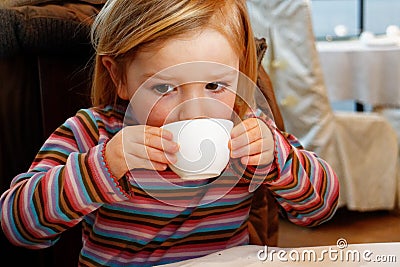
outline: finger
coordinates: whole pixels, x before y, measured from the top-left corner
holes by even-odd
[[[166,129],[157,127],[150,126],[146,125],[145,128],[145,133],[148,133],[153,135],[158,136],[164,139],[172,141],[173,139],[173,133],[170,131]]]
[[[241,158],[241,163],[245,165],[267,165],[269,164],[274,160],[273,151],[269,150],[262,153],[253,155],[245,156]]]
[[[124,138],[123,145],[125,150],[129,150],[131,151],[130,147],[138,145],[145,147],[145,146],[154,148],[164,152],[174,154],[178,152],[179,150],[179,145],[173,141],[170,141],[160,137],[161,136],[157,136],[149,134],[145,134],[145,136],[140,138],[136,137],[137,138],[125,139]]]
[[[145,129],[145,133],[147,133],[164,138],[164,139],[171,140],[173,139],[173,134],[169,131],[165,129],[158,127],[150,126],[146,125],[144,131]]]
[[[171,131],[170,133],[170,131],[166,129],[161,129],[160,127],[161,131],[161,137],[166,139],[169,140],[173,140],[173,135]]]
[[[147,155],[149,160],[161,163],[169,164],[172,163],[176,163],[177,159],[176,154],[166,153],[164,151],[160,151],[160,150],[149,147],[146,148]]]
[[[262,133],[260,128],[258,127],[254,128],[253,128],[248,131],[243,133],[235,138],[231,139],[231,148],[232,150],[236,150],[251,143],[255,142],[262,139]]]
[[[274,144],[272,141],[270,142],[266,139],[261,139],[242,147],[236,150],[232,150],[231,153],[232,158],[238,158],[246,156],[254,155],[274,150]]]
[[[266,142],[268,141],[261,139],[258,140],[252,143],[231,151],[231,156],[234,158],[238,158],[251,155],[259,154],[271,148],[271,145]]]
[[[154,135],[150,134],[145,134],[143,145],[150,147],[173,154],[178,152],[179,150],[179,146],[176,142],[162,138],[159,136]]]
[[[168,153],[174,153],[178,152],[179,148],[179,146],[176,142],[172,141],[173,139],[173,135],[170,131],[158,127],[146,126],[145,129],[146,131],[145,136],[144,145],[152,147],[158,149],[162,150]]]
[[[134,143],[129,149],[129,151],[126,151],[127,154],[135,157],[140,159],[157,162],[167,164],[171,163],[175,163],[177,159],[175,154],[167,153],[161,150],[151,147],[147,147],[140,144]]]
[[[157,127],[150,126],[146,125],[139,125],[137,126],[130,126],[123,129],[124,131],[124,137],[131,141],[142,143],[144,143],[144,141],[143,136],[148,135],[152,135],[160,137],[167,140],[173,140],[173,134],[169,131],[168,130]],[[143,134],[138,134],[138,132],[142,131]]]
[[[231,138],[235,138],[243,134],[249,130],[255,128],[259,126],[258,121],[256,118],[251,118],[243,121],[239,124],[234,127],[231,132]]]
[[[166,130],[157,127],[147,126],[131,126],[133,127],[128,127],[124,129],[123,138],[124,146],[129,146],[130,144],[137,143],[155,148],[161,150],[165,151],[168,153],[175,153],[179,150],[179,146],[176,142],[172,141],[172,133]]]
[[[127,163],[130,170],[140,168],[152,170],[163,171],[167,169],[168,165],[168,164],[152,161],[151,161],[147,159],[139,158],[135,156],[129,155],[127,158]]]

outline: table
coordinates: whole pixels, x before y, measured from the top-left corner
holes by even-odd
[[[355,100],[373,106],[389,106],[400,107],[400,44],[381,45],[369,46],[358,40],[350,40],[348,41],[317,42],[317,48],[319,53],[322,70],[330,101]]]
[[[346,239],[339,239],[337,243],[331,246],[308,247],[294,248],[281,248],[251,245],[245,246],[235,247],[211,254],[200,258],[188,260],[171,264],[159,265],[165,267],[182,267],[186,266],[195,267],[199,266],[216,267],[237,267],[250,266],[254,267],[271,266],[277,267],[282,266],[359,266],[398,266],[400,259],[400,242],[359,244],[347,244]]]

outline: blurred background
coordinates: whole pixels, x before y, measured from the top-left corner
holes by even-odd
[[[400,190],[399,167],[400,111],[400,1],[392,0],[247,0],[255,36],[266,37],[268,47],[263,64],[271,78],[278,104],[282,113],[286,130],[297,136],[305,147],[327,160],[337,173],[341,186],[339,208],[332,220],[314,228],[304,228],[296,226],[284,220],[280,220],[278,245],[284,247],[313,246],[335,244],[339,238],[345,238],[349,243],[400,242],[399,194]]]
[[[393,25],[400,25],[400,1],[394,0],[311,0],[312,17],[315,36],[319,40],[335,38],[349,38],[358,37],[364,30],[376,34],[385,34],[388,26]]]

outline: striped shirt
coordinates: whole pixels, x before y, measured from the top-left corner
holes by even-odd
[[[339,187],[336,175],[328,164],[311,152],[304,150],[294,136],[281,132],[272,126],[275,136],[275,159],[271,166],[242,166],[239,161],[232,160],[220,177],[197,181],[183,181],[171,171],[160,172],[141,169],[133,170],[118,181],[109,172],[104,154],[107,141],[123,127],[124,113],[110,107],[81,110],[56,130],[43,145],[28,171],[15,177],[10,187],[0,198],[1,210],[1,222],[5,235],[15,245],[38,249],[51,246],[59,239],[62,232],[82,221],[82,247],[79,258],[79,266],[149,266],[174,262],[201,256],[224,249],[249,243],[247,224],[253,193],[250,189],[261,183],[267,184],[279,203],[282,211],[289,220],[299,225],[310,226],[320,224],[333,216],[338,199]]]

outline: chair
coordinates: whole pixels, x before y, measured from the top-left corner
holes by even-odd
[[[90,106],[89,70],[86,66],[93,52],[88,39],[89,33],[88,18],[92,16],[95,9],[92,5],[81,3],[65,3],[42,5],[38,2],[28,6],[25,0],[8,2],[0,0],[0,7],[0,92],[0,122],[2,126],[0,130],[0,194],[9,187],[11,180],[17,174],[27,170],[35,155],[46,138],[69,117],[75,114],[78,109]],[[0,230],[0,245],[2,249],[2,261],[11,262],[16,266],[76,266],[81,244],[81,228],[77,226],[67,231],[59,242],[53,246],[42,250],[31,250],[11,245]]]
[[[384,209],[394,209],[396,197],[399,190],[397,174],[398,144],[395,131],[384,117],[376,113],[334,112],[329,102],[320,65],[312,27],[310,0],[248,0],[247,2],[252,21],[252,25],[256,36],[266,38],[269,48],[262,64],[270,75],[287,131],[297,136],[306,149],[313,151],[330,163],[338,175],[341,187],[339,206],[347,206],[348,209],[362,211]]]

